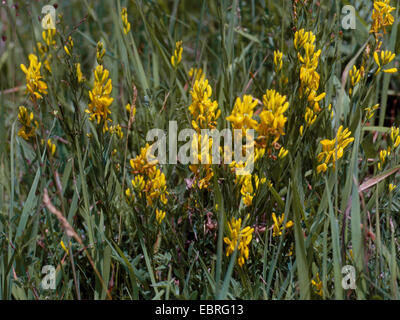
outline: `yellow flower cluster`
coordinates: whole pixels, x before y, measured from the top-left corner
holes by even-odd
[[[42,36],[43,40],[47,46],[47,48],[48,48],[52,46],[54,47],[56,44],[56,40],[55,42],[54,37],[56,33],[56,29],[47,29],[42,32]]]
[[[202,129],[216,129],[217,121],[221,113],[218,107],[218,102],[214,100],[214,101],[211,100],[212,90],[204,74],[199,80],[196,80],[191,91],[192,102],[190,106],[189,105],[189,110],[193,118],[192,123],[193,128],[198,132]]]
[[[156,219],[159,224],[161,224],[164,218],[165,218],[166,212],[162,210],[156,209]]]
[[[323,286],[322,281],[321,281],[318,273],[317,272],[316,279],[311,280],[311,283],[314,288],[314,292],[318,295],[322,297],[323,295]]]
[[[242,267],[245,262],[249,257],[249,245],[252,239],[252,235],[255,229],[248,226],[242,229],[242,219],[240,218],[238,219],[232,218],[230,222],[228,222],[229,235],[228,237],[224,237],[224,241],[227,245],[226,250],[226,256],[230,256],[235,250],[237,248],[239,254],[238,261],[239,266]]]
[[[315,35],[310,31],[306,32],[303,28],[295,33],[294,42],[295,49],[297,50],[297,57],[301,64],[300,71],[300,79],[301,83],[300,88],[300,92],[301,96],[307,96],[308,104],[305,113],[305,121],[307,126],[311,126],[315,121],[317,117],[316,116],[321,110],[319,103],[327,94],[324,92],[320,94],[317,93],[320,85],[320,76],[317,70],[319,63],[319,59],[321,54],[321,50],[316,51],[315,43],[316,39]]]
[[[212,138],[200,135],[201,129],[216,129],[217,121],[221,113],[218,107],[217,101],[211,101],[212,90],[204,74],[203,74],[199,80],[196,80],[191,91],[192,102],[189,108],[192,118],[192,126],[197,132],[194,136],[192,142],[194,149],[199,151],[197,156],[200,162],[205,163],[202,165],[194,164],[188,167],[195,175],[195,180],[198,181],[198,187],[201,189],[208,188],[212,177],[213,177],[213,173],[211,165],[212,161],[210,154],[212,145]],[[207,162],[200,160],[207,156]],[[209,148],[207,148],[207,139]]]
[[[71,36],[70,35],[65,45],[64,46],[64,50],[68,56],[71,56],[72,54],[72,50],[74,46],[74,43]]]
[[[82,83],[84,81],[84,77],[81,70],[81,66],[80,63],[76,63],[78,64],[75,64],[76,70],[76,74],[78,82],[78,83]]]
[[[130,22],[129,24],[127,10],[126,8],[122,8],[121,13],[121,17],[123,25],[124,34],[126,34],[130,31],[131,27]]]
[[[253,163],[263,157],[267,148],[270,155],[271,151],[270,146],[275,144],[282,134],[284,136],[284,127],[287,120],[285,113],[290,105],[286,100],[286,96],[283,96],[274,90],[267,90],[263,98],[263,109],[259,116],[260,120],[259,124],[254,118],[254,110],[259,102],[250,95],[245,95],[243,99],[237,98],[231,115],[226,118],[231,123],[233,128],[242,130],[242,135],[246,137],[247,144],[243,147],[243,153],[248,148],[254,148],[254,154],[248,159],[246,163],[233,161],[230,166],[235,173],[237,169],[242,170],[251,162]],[[243,204],[248,207],[252,205],[252,201],[259,186],[259,182],[265,183],[265,178],[260,179],[256,174],[252,175],[249,173],[241,175],[236,175],[235,183],[240,185]],[[249,129],[255,129],[258,134],[257,143],[247,134]],[[281,148],[278,157],[282,159],[288,154],[288,150]]]
[[[249,174],[250,175],[245,175],[241,181],[241,189],[240,191],[242,195],[242,200],[246,207],[248,207],[252,205],[253,197],[254,199],[255,194],[259,188],[259,184],[261,183],[262,184],[266,183],[266,178],[259,179],[258,175],[256,174],[251,175]],[[254,185],[253,182],[253,177],[254,179]]]
[[[260,121],[256,129],[259,135],[258,141],[264,148],[269,146],[270,139],[274,139],[271,144],[273,144],[278,141],[281,135],[285,135],[284,128],[287,121],[287,116],[286,118],[285,113],[289,107],[289,102],[287,102],[287,97],[282,95],[274,90],[267,90],[265,95],[263,97],[263,111],[259,114]]]
[[[207,135],[202,135],[198,133],[193,134],[192,147],[193,150],[198,150],[197,155],[196,153],[197,158],[196,160],[198,164],[193,164],[189,165],[189,169],[195,174],[195,181],[199,181],[197,184],[200,190],[209,188],[211,179],[214,175],[211,165],[212,163],[212,145],[213,141],[212,138]]]
[[[258,102],[250,95],[244,95],[243,100],[239,97],[237,98],[231,115],[226,118],[232,125],[233,129],[242,129],[243,135],[246,135],[247,129],[256,129],[257,125],[257,121],[253,119],[254,109],[257,105]]]
[[[169,193],[168,193],[166,185],[166,179],[164,173],[157,167],[158,163],[156,159],[149,161],[151,146],[148,144],[143,148],[141,148],[140,154],[135,158],[130,160],[130,164],[132,169],[132,174],[135,174],[134,179],[131,180],[132,190],[128,188],[124,191],[128,201],[133,202],[137,197],[142,198],[142,194],[144,194],[146,198],[146,205],[153,208],[154,203],[159,199],[161,203],[165,205],[168,201],[167,197]]]
[[[382,170],[387,160],[387,158],[391,156],[392,152],[396,150],[400,145],[400,128],[397,128],[393,126],[390,130],[390,142],[388,147],[387,148],[380,151],[379,154],[380,161],[378,163],[378,170]]]
[[[377,74],[381,71],[383,71],[385,73],[395,73],[398,71],[397,68],[391,68],[383,70],[382,69],[383,67],[387,65],[394,60],[395,56],[395,54],[390,51],[386,50],[388,51],[381,51],[381,52],[380,56],[375,50],[374,55],[374,59],[376,63],[378,66],[378,68],[375,74]]]
[[[51,155],[54,155],[56,151],[56,144],[52,142],[51,138],[50,140],[49,138],[47,142],[48,149]]]
[[[386,29],[384,29],[388,26],[391,26],[394,22],[394,18],[391,13],[392,12],[396,9],[395,7],[391,7],[390,4],[390,0],[374,0],[374,7],[372,15],[372,23],[370,31],[370,33],[374,33],[378,35],[381,29],[386,33]]]
[[[277,218],[274,212],[272,214],[272,218],[274,222],[273,229],[273,236],[276,237],[282,235],[282,232],[284,228],[283,224],[285,215],[283,214]],[[293,222],[290,220],[286,223],[285,228],[287,229],[293,226]]]
[[[103,59],[106,52],[104,46],[104,45],[100,40],[97,44],[96,51],[96,58],[97,62],[99,65],[103,65]]]
[[[344,150],[350,143],[354,141],[353,137],[350,138],[351,133],[347,127],[344,131],[341,125],[338,130],[337,134],[335,138],[331,140],[327,139],[320,141],[322,148],[322,152],[319,153],[317,157],[318,162],[324,162],[317,167],[317,173],[326,172],[330,162],[335,170],[335,165],[337,160],[343,157]]]
[[[174,68],[177,68],[182,59],[182,55],[183,51],[182,41],[178,41],[177,43],[176,41],[174,53],[171,57],[171,63]]]
[[[21,127],[18,132],[18,136],[19,136],[25,140],[28,141],[36,135],[36,131],[38,128],[38,123],[34,118],[33,112],[28,112],[26,108],[27,107],[21,106],[19,108],[18,119],[21,125]]]
[[[353,93],[353,90],[354,88],[360,81],[364,76],[364,68],[362,65],[359,70],[354,64],[353,68],[352,68],[349,73],[350,79],[350,83],[351,85],[349,91],[349,93],[350,97]]]
[[[33,54],[29,54],[29,61],[30,63],[28,68],[23,64],[19,65],[24,73],[25,73],[26,77],[26,85],[27,87],[26,92],[29,93],[32,100],[37,99],[41,99],[43,98],[42,94],[47,94],[47,84],[42,80],[43,78],[41,74],[41,67],[42,63],[38,61],[38,57]]]
[[[203,70],[200,68],[196,69],[198,68],[191,68],[188,73],[189,78],[192,80],[194,77],[195,81],[197,80],[200,80],[203,75]]]
[[[40,59],[43,63],[46,69],[51,73],[52,71],[50,65],[50,63],[52,56],[49,52],[50,51],[50,47],[54,47],[56,44],[56,40],[55,42],[54,37],[56,33],[56,29],[48,29],[47,31],[43,31],[42,34],[42,38],[44,42],[45,43],[39,42],[37,42],[37,51],[39,55]]]
[[[368,107],[365,109],[366,113],[366,119],[369,120],[374,116],[375,112],[379,107],[381,105],[377,104],[376,105],[369,107]]]
[[[278,73],[282,70],[283,64],[283,59],[282,61],[283,55],[282,51],[276,50],[274,52],[274,64],[275,72]]]
[[[90,121],[96,119],[98,125],[102,122],[103,128],[103,132],[108,131],[108,123],[112,121],[109,117],[109,114],[111,114],[109,107],[112,103],[114,99],[110,96],[112,89],[112,82],[109,78],[109,71],[102,66],[103,65],[98,65],[94,72],[95,79],[93,89],[89,92],[89,96],[90,102],[87,109],[84,111],[90,115]]]

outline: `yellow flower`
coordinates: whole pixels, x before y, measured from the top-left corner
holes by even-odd
[[[275,50],[274,53],[274,64],[276,73],[279,73],[282,69],[283,63],[282,56],[283,58],[283,53],[281,51],[277,50]]]
[[[120,125],[119,124],[115,126],[110,126],[109,130],[111,134],[116,134],[118,138],[122,140],[124,135],[122,129]]]
[[[65,46],[64,47],[64,51],[68,54],[66,55],[71,56],[71,54],[74,44],[72,39],[70,35],[69,37]]]
[[[260,114],[260,122],[256,129],[259,134],[265,142],[270,138],[274,138],[274,143],[279,139],[281,135],[285,135],[284,129],[287,119],[284,113],[286,112],[289,107],[289,102],[286,101],[286,96],[283,96],[274,90],[267,90],[266,94],[263,97],[264,110]]]
[[[392,127],[391,128],[390,135],[394,150],[395,149],[400,145],[400,137],[399,132],[400,134],[400,128]]]
[[[164,205],[168,203],[167,197],[169,193],[167,192],[166,188],[166,179],[164,173],[161,172],[159,168],[155,170],[151,171],[146,184],[146,198],[148,206],[153,206],[153,201],[159,199]]]
[[[323,296],[323,292],[322,287],[323,286],[322,282],[319,277],[319,274],[317,273],[315,281],[314,278],[311,282],[311,283],[314,288],[315,293],[320,296],[322,297]]]
[[[303,29],[301,29],[295,33],[294,45],[296,50],[298,50],[303,47],[307,43],[314,43],[316,38],[314,34],[311,31],[307,32]]]
[[[128,20],[127,8],[122,8],[121,13],[121,18],[122,20],[124,33],[127,34],[130,30],[131,26]]]
[[[395,189],[397,188],[397,185],[391,184],[389,184],[389,191],[390,193]]]
[[[241,191],[243,203],[244,203],[246,207],[248,207],[252,205],[252,201],[256,193],[256,192],[259,188],[260,183],[262,184],[266,183],[266,178],[259,179],[258,175],[254,174],[254,175],[249,174],[249,175],[240,176],[236,176],[236,178],[235,182],[241,184]],[[254,185],[253,182],[253,178],[254,180]]]
[[[375,112],[379,107],[379,104],[377,104],[371,107],[368,107],[364,110],[366,110],[366,118],[369,120],[374,116]]]
[[[76,63],[78,64],[75,64],[76,68],[76,72],[78,83],[80,83],[84,81],[84,79],[81,69],[81,67],[80,63]]]
[[[93,89],[89,93],[90,102],[87,109],[84,111],[91,115],[90,116],[91,121],[95,119],[98,123],[103,122],[103,132],[108,131],[108,122],[112,122],[108,115],[111,114],[109,107],[112,103],[114,99],[110,96],[112,89],[112,83],[111,79],[108,79],[109,75],[109,71],[106,69],[104,69],[102,65],[98,65],[95,70],[94,74],[95,78]]]
[[[68,255],[69,255],[69,251],[67,247],[65,245],[63,241],[61,241],[60,244],[62,248],[67,254]]]
[[[183,48],[182,45],[182,41],[178,41],[177,43],[176,41],[174,53],[171,57],[171,63],[174,68],[177,68],[182,59]]]
[[[193,150],[198,150],[196,155],[198,164],[193,164],[189,165],[189,169],[194,173],[195,177],[195,181],[199,181],[197,184],[200,190],[209,188],[210,182],[214,174],[211,166],[212,162],[212,139],[207,135],[202,136],[201,134],[196,133],[193,135],[192,146]]]
[[[379,32],[382,28],[385,34],[386,32],[385,27],[390,26],[394,23],[394,18],[391,13],[391,12],[395,10],[396,8],[390,6],[390,0],[375,0],[374,3],[374,7],[372,15],[372,19],[373,21],[371,26],[370,33],[379,33]]]
[[[128,187],[125,191],[126,198],[128,202],[132,202],[133,203],[135,199],[135,195],[133,194],[129,188]]]
[[[242,222],[241,218],[238,219],[232,218],[230,222],[228,222],[229,235],[228,237],[224,237],[224,241],[227,245],[226,250],[226,256],[230,256],[235,250],[237,248],[239,254],[238,261],[239,266],[242,267],[245,262],[249,257],[249,245],[252,239],[252,233],[254,232],[254,228],[250,228],[249,225],[242,229]]]
[[[201,129],[216,129],[217,121],[221,113],[222,112],[218,109],[218,105],[217,101],[213,101],[210,99],[212,94],[212,89],[204,75],[200,79],[195,81],[193,88],[191,91],[192,102],[189,107],[189,111],[193,117],[192,124],[193,128],[197,131],[200,132]]]
[[[188,74],[190,78],[191,79],[200,80],[202,78],[203,74],[203,70],[201,68],[197,69],[198,68],[191,68],[188,73]]]
[[[166,212],[158,209],[156,209],[156,219],[159,224],[161,224],[164,218],[165,218]]]
[[[50,150],[51,155],[54,155],[56,150],[56,146],[52,141],[51,139],[48,139],[47,143],[48,147],[49,152]]]
[[[130,164],[132,168],[132,172],[137,176],[131,181],[134,190],[139,196],[141,198],[143,192],[146,198],[147,206],[152,207],[155,201],[159,199],[164,205],[168,202],[167,196],[169,195],[166,184],[166,179],[164,174],[161,170],[157,168],[158,161],[156,160],[148,161],[148,157],[151,146],[147,145],[143,148],[141,148],[140,154],[135,158],[130,160]],[[128,199],[132,194],[130,189],[125,190],[129,193]]]
[[[141,193],[145,188],[145,181],[143,176],[139,175],[138,175],[133,179],[131,181],[132,185],[134,189],[138,194],[139,192],[139,197],[141,197]]]
[[[150,157],[151,146],[147,143],[141,150],[140,154],[135,158],[130,160],[130,164],[132,169],[132,173],[137,174],[149,174],[151,170],[152,171],[155,170],[155,166],[159,163],[158,162],[157,160],[152,158],[148,161]]]
[[[103,64],[103,60],[105,53],[106,52],[104,48],[104,45],[100,40],[97,44],[96,52],[96,56],[97,62],[100,66],[101,65]]]
[[[40,79],[44,79],[43,78],[40,71],[41,67],[41,63],[38,60],[37,56],[33,54],[30,54],[29,57],[30,64],[28,68],[24,64],[19,65],[26,76],[26,83],[27,89],[26,91],[30,93],[32,99],[41,99],[43,94],[47,94],[47,84]]]
[[[309,127],[316,121],[317,117],[313,110],[307,107],[306,109],[305,116],[305,122],[308,127]]]
[[[192,126],[197,132],[193,137],[192,145],[194,150],[199,150],[197,155],[199,163],[204,163],[202,164],[194,164],[189,166],[190,170],[194,173],[196,184],[200,189],[205,189],[209,188],[210,182],[213,176],[213,171],[211,166],[212,160],[211,153],[212,141],[213,140],[206,135],[204,136],[200,135],[201,129],[215,129],[217,125],[217,121],[220,116],[221,112],[218,107],[217,101],[211,101],[212,90],[204,74],[197,80],[196,80],[191,91],[192,103],[188,108],[192,118]],[[209,147],[207,150],[207,141]]]
[[[279,152],[278,157],[280,159],[282,159],[286,157],[289,151],[287,150],[283,147],[281,147]]]
[[[46,51],[50,46],[55,46],[56,44],[56,40],[55,42],[54,38],[56,31],[56,29],[48,29],[42,32],[42,36],[43,40],[47,46],[47,47]]]
[[[337,160],[343,157],[344,150],[350,143],[354,141],[353,137],[349,138],[351,132],[347,128],[343,131],[343,126],[340,126],[338,130],[337,134],[335,138],[331,140],[327,139],[320,141],[320,143],[322,146],[322,151],[317,155],[318,162],[325,162],[317,167],[317,173],[326,172],[329,163],[331,163],[334,169]]]
[[[284,218],[284,214],[277,218],[274,212],[272,214],[272,218],[274,222],[273,229],[273,236],[276,237],[282,235],[282,232],[284,228],[283,224]],[[293,226],[293,222],[290,220],[286,223],[285,228],[287,229],[292,227]]]
[[[380,162],[378,164],[378,170],[382,170],[383,169],[383,165],[385,164],[387,157],[388,156],[390,155],[390,149],[386,150],[381,150],[379,154]]]
[[[28,113],[27,109],[23,106],[19,107],[18,119],[20,123],[23,126],[19,129],[18,133],[18,137],[19,136],[27,141],[28,141],[36,135],[36,131],[38,127],[38,123],[34,118],[33,112],[29,113]]]
[[[243,98],[243,101],[238,97],[236,101],[231,115],[226,118],[226,120],[231,121],[233,129],[243,129],[243,133],[245,133],[247,129],[255,129],[257,125],[257,121],[253,119],[254,108],[257,106],[257,100],[253,99],[253,97],[249,95],[245,95]]]
[[[349,95],[352,95],[353,91],[353,89],[360,81],[364,74],[364,68],[363,66],[359,69],[354,65],[352,69],[350,70],[349,74],[350,78],[351,86],[349,90]]]
[[[374,59],[376,63],[378,66],[378,68],[375,74],[378,74],[381,70],[385,73],[395,73],[397,72],[397,68],[392,68],[383,70],[381,69],[395,59],[395,54],[390,51],[386,50],[388,51],[381,51],[381,53],[379,56],[378,54],[375,50],[374,55]]]

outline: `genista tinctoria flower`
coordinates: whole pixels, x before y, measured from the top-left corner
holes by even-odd
[[[197,80],[200,80],[203,75],[203,70],[200,68],[196,69],[198,68],[192,68],[188,71],[188,75],[191,80],[194,78],[195,82]]]
[[[71,56],[73,47],[74,47],[74,43],[70,35],[65,45],[64,46],[64,50],[68,56]]]
[[[383,67],[387,65],[394,60],[395,56],[395,54],[390,51],[381,51],[380,56],[375,50],[374,55],[374,59],[376,63],[378,66],[378,68],[375,74],[378,74],[381,70],[385,73],[395,73],[397,72],[397,68],[391,68],[382,70]]]
[[[287,97],[281,95],[274,90],[267,90],[265,95],[263,97],[263,103],[264,107],[262,112],[259,114],[260,120],[256,129],[259,135],[258,142],[265,147],[269,148],[270,144],[275,143],[279,139],[281,135],[285,135],[284,129],[287,119],[285,113],[289,107],[289,102],[287,102]]]
[[[342,158],[344,154],[344,150],[350,143],[354,141],[354,137],[350,137],[351,133],[347,127],[344,131],[341,125],[338,130],[337,134],[335,138],[331,140],[327,139],[320,141],[320,143],[322,146],[322,152],[319,153],[317,157],[318,162],[324,162],[317,167],[317,173],[326,172],[330,163],[332,166],[335,170],[336,161],[341,158]]]
[[[177,68],[182,59],[183,48],[182,45],[182,41],[178,41],[177,43],[176,41],[174,53],[171,57],[171,63],[174,68]]]
[[[188,108],[192,118],[192,127],[198,132],[193,136],[192,145],[194,150],[198,150],[197,158],[199,164],[193,164],[189,166],[190,170],[194,173],[196,185],[201,189],[207,189],[213,176],[212,166],[211,168],[212,160],[211,154],[212,152],[212,139],[206,135],[202,136],[201,133],[201,129],[215,129],[217,125],[217,121],[221,113],[218,107],[217,101],[211,101],[212,90],[204,74],[203,74],[199,80],[196,80],[191,91],[192,103]]]
[[[131,26],[128,20],[127,8],[122,8],[121,13],[121,21],[122,19],[124,33],[127,34],[130,30]]]
[[[300,63],[300,97],[307,97],[308,105],[305,115],[305,121],[307,126],[309,127],[315,122],[317,115],[321,110],[320,101],[325,98],[326,94],[325,92],[318,94],[318,91],[320,83],[320,76],[317,70],[319,63],[319,59],[321,55],[321,50],[316,51],[315,40],[316,42],[316,36],[310,31],[306,32],[303,28],[295,33],[294,42],[295,49],[297,50],[297,56]]]
[[[283,224],[285,215],[283,214],[277,218],[275,213],[273,211],[272,216],[272,218],[274,223],[273,228],[273,236],[276,237],[282,235],[282,230],[283,232],[284,227],[287,229],[291,228],[293,225],[293,221],[289,220],[285,225],[285,226]]]
[[[41,68],[42,64],[38,60],[37,56],[33,54],[29,54],[29,61],[30,63],[28,68],[23,64],[19,65],[24,73],[25,73],[26,77],[26,85],[27,87],[26,92],[30,94],[31,99],[43,99],[43,94],[47,95],[47,84],[43,81],[43,77],[41,74]]]
[[[349,71],[350,83],[349,95],[351,96],[353,93],[353,89],[360,81],[364,76],[364,68],[362,65],[359,70],[355,65],[354,65],[352,69]]]
[[[22,138],[27,141],[28,141],[33,138],[36,134],[36,130],[38,129],[38,123],[34,118],[33,112],[29,113],[25,106],[21,106],[19,107],[18,120],[21,125],[21,127],[18,132],[18,136]]]
[[[313,278],[311,281],[311,283],[314,289],[314,292],[318,295],[322,297],[323,295],[323,286],[322,281],[321,281],[318,273],[317,273],[315,281]]]
[[[396,152],[395,152],[400,145],[400,128],[399,128],[392,126],[390,130],[390,140],[389,140],[387,148],[385,149],[380,150],[379,155],[378,170],[383,170],[384,166],[388,159],[392,154],[396,154]]]
[[[390,0],[374,0],[374,7],[372,15],[372,23],[370,33],[374,33],[377,38],[379,33],[382,29],[385,34],[386,32],[386,27],[393,25],[394,21],[393,15],[391,14],[396,8],[390,6]]]
[[[230,256],[235,250],[236,247],[238,251],[238,263],[241,268],[249,257],[249,245],[252,239],[252,235],[255,229],[248,226],[242,229],[242,218],[236,219],[232,217],[231,221],[228,224],[229,235],[223,239],[227,246],[226,249],[226,256]]]
[[[143,193],[145,197],[147,206],[152,207],[158,199],[163,205],[167,204],[168,200],[167,198],[168,194],[165,175],[158,167],[158,160],[151,157],[151,146],[147,143],[146,146],[142,148],[140,154],[136,157],[130,160],[130,164],[132,169],[130,173],[134,174],[134,179],[131,180],[131,188],[127,188],[125,192],[128,202],[134,202],[136,198],[142,198]]]
[[[102,123],[103,127],[103,132],[108,131],[108,123],[113,121],[108,117],[111,113],[109,108],[113,101],[113,99],[110,95],[112,91],[112,82],[109,78],[109,71],[102,66],[103,65],[98,65],[94,72],[95,79],[93,89],[89,91],[89,96],[90,102],[85,112],[90,115],[90,120],[96,120],[97,124]]]

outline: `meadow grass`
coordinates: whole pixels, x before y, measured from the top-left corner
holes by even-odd
[[[381,51],[399,52],[399,1],[390,0],[394,21],[378,32],[370,32],[373,25],[373,1],[264,0],[232,1],[139,0],[131,1],[58,1],[56,7],[56,33],[42,35],[43,8],[48,1],[8,1],[0,5],[0,202],[0,299],[399,299],[399,224],[400,192],[397,186],[399,177],[399,117],[396,109],[399,93],[399,74],[393,70],[398,64],[397,56],[386,66]],[[139,155],[147,143],[146,135],[153,128],[168,130],[170,121],[176,121],[179,128],[223,128],[256,129],[255,147],[260,154],[251,173],[240,180],[228,164],[191,166],[183,164],[149,164]],[[33,52],[38,58],[42,79],[34,78],[35,88],[29,89],[21,65],[36,65],[27,58]],[[356,29],[342,29],[342,9],[346,4],[355,6]],[[55,266],[56,290],[44,289],[42,268],[47,265]],[[346,265],[355,267],[355,289],[342,288],[342,268]],[[28,119],[32,113],[33,120],[24,128],[20,106],[25,106]],[[312,33],[301,43],[300,30]],[[110,114],[99,112],[99,105],[110,110]],[[104,76],[105,82],[95,77],[94,70]],[[108,77],[112,83],[112,90],[105,89]],[[39,89],[38,81],[45,81],[46,89]],[[240,121],[239,116],[247,119],[247,127]],[[126,21],[120,17],[126,7]],[[205,95],[196,98],[196,89]],[[277,92],[285,98],[280,104]],[[247,107],[247,111],[240,110],[240,103]]]

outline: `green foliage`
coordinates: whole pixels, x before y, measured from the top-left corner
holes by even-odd
[[[42,40],[41,2],[4,1],[0,9],[0,78],[0,299],[235,299],[398,299],[400,295],[399,224],[400,188],[389,191],[389,184],[398,185],[399,150],[394,148],[379,171],[380,151],[391,147],[390,126],[400,126],[395,107],[400,82],[398,74],[377,73],[373,55],[378,46],[370,29],[373,2],[352,1],[357,13],[357,29],[341,30],[341,8],[350,1],[262,1],[191,1],[185,0],[58,1],[56,42],[43,57],[41,71],[48,86],[48,94],[42,99],[32,100],[26,91],[26,80],[19,64],[29,65],[28,57]],[[273,89],[286,96],[289,103],[285,133],[274,150],[256,163],[255,172],[268,180],[257,189],[250,207],[243,203],[241,191],[228,165],[212,165],[213,176],[209,189],[200,189],[191,184],[194,175],[187,164],[158,166],[167,178],[168,204],[157,199],[154,206],[147,206],[145,193],[130,204],[124,195],[134,176],[129,160],[135,158],[145,145],[147,132],[154,128],[168,130],[169,121],[177,121],[179,130],[193,126],[188,108],[192,100],[190,92],[194,82],[188,74],[191,68],[202,68],[221,112],[216,128],[231,128],[226,118],[232,113],[236,98],[248,94],[259,100],[255,112],[258,117],[266,89]],[[301,96],[300,65],[293,43],[295,31],[303,28],[316,34],[316,47],[321,50],[318,71],[320,78],[319,93],[326,92],[315,122],[306,128],[304,116],[308,101]],[[103,60],[112,82],[111,124],[122,126],[123,138],[104,130],[85,112],[90,101],[88,92],[93,89],[97,44],[103,42],[106,53]],[[238,263],[239,251],[227,257],[224,240],[229,234],[228,224],[234,216],[254,228],[249,257],[241,268]],[[340,125],[350,129],[354,141],[345,149],[343,157],[324,173],[317,173],[317,156],[322,150],[320,140],[334,139]],[[38,121],[37,135],[28,142],[19,136],[18,108],[25,105]],[[393,12],[395,22],[382,37],[382,49],[399,52],[398,12]],[[357,290],[343,290],[341,269],[345,264],[356,267]],[[56,291],[42,289],[42,267],[51,264],[56,267]],[[358,67],[365,65],[365,74],[349,96],[349,72],[354,65]],[[179,39],[183,42],[182,62],[175,69],[169,61]],[[284,216],[283,233],[274,236],[272,212]],[[280,76],[275,72],[274,50],[284,52],[283,66]],[[124,6],[132,29],[125,35],[120,14]],[[63,215],[75,235],[71,236],[54,211]],[[379,103],[381,108],[368,120],[366,109]],[[74,43],[71,56],[63,50],[70,35]],[[321,279],[323,295],[318,295],[311,281]],[[157,209],[163,209],[167,215],[161,224],[156,222]],[[125,108],[128,103],[137,108],[134,120]],[[290,152],[285,158],[277,158],[280,145]],[[47,144],[49,138],[57,146],[53,156]],[[78,81],[77,62],[81,65],[84,81]],[[47,189],[53,209],[43,200]],[[44,59],[49,60],[51,72],[45,69]],[[391,1],[399,9],[400,1]],[[392,64],[399,65],[397,56]]]

